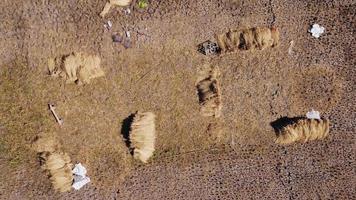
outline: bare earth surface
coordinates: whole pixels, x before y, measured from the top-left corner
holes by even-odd
[[[356,199],[355,159],[356,97],[355,39],[356,23],[355,17],[356,5],[354,1],[291,1],[263,0],[259,1],[227,0],[176,1],[172,0],[150,1],[147,9],[138,9],[135,2],[131,7],[131,15],[126,15],[123,8],[114,8],[103,20],[99,15],[106,1],[82,0],[52,1],[47,0],[2,0],[0,7],[0,199],[236,199]],[[57,135],[64,151],[70,155],[73,163],[80,162],[87,167],[92,182],[80,190],[66,193],[58,193],[53,190],[47,172],[42,170],[36,154],[31,145],[38,134]],[[206,56],[197,52],[197,45],[207,40],[214,40],[214,34],[226,32],[231,28],[245,28],[276,25],[281,33],[280,46],[259,51],[244,51],[218,56]],[[285,146],[274,145],[275,133],[270,123],[284,116],[293,117],[303,115],[313,107],[332,122],[330,135],[325,140]],[[47,59],[67,55],[73,52],[83,52],[100,56],[106,76],[95,79],[86,85],[67,84],[61,79],[47,76]],[[123,139],[123,134],[127,128],[126,119],[137,110],[154,112],[156,116],[157,141],[155,153],[148,164],[144,165],[133,159]],[[198,68],[206,63],[218,66],[221,72],[220,83],[223,105],[221,118],[202,117],[199,112],[199,103],[195,85],[198,77]],[[120,44],[112,42],[112,34],[127,31],[131,32],[132,46],[126,49]],[[324,26],[326,31],[319,39],[313,38],[307,31],[314,22]],[[64,118],[63,126],[59,127],[48,109],[48,102],[54,103],[60,116]],[[105,29],[104,24],[110,19],[114,24],[111,30]],[[291,40],[295,44],[288,54]]]

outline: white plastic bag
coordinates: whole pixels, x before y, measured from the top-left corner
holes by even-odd
[[[72,171],[72,172],[74,175],[74,181],[72,185],[72,187],[76,190],[78,190],[88,183],[90,182],[90,178],[86,176],[87,171],[85,167],[80,163],[79,163],[77,164],[76,164]]]
[[[309,119],[319,119],[320,121],[320,113],[319,112],[312,109],[312,110],[306,113],[306,117]]]
[[[309,31],[312,35],[313,37],[318,38],[320,37],[323,32],[324,34],[325,28],[321,26],[318,24],[314,24],[310,30]]]

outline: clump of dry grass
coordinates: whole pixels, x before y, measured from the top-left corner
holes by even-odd
[[[220,34],[215,35],[217,42],[221,50],[221,53],[230,52],[240,49],[245,50],[250,50],[257,49],[262,50],[268,47],[276,47],[279,43],[279,32],[277,28],[271,27],[273,28],[261,27],[257,27],[253,28],[240,30],[230,30],[226,33]]]
[[[201,106],[200,111],[203,116],[209,116],[220,117],[221,113],[222,104],[221,99],[221,94],[218,79],[220,76],[220,72],[218,68],[219,67],[208,66],[204,66],[202,70],[201,68],[200,74],[201,73],[199,77],[196,85],[198,93],[200,106]]]
[[[276,143],[284,145],[290,144],[296,142],[300,142],[304,143],[309,141],[318,140],[325,138],[329,133],[329,127],[330,123],[329,120],[325,119],[311,119],[303,118],[297,120],[293,123],[286,126],[281,129],[277,138],[275,141]]]
[[[72,83],[74,82],[78,84],[88,84],[91,79],[104,76],[105,74],[100,66],[101,60],[98,56],[94,55],[89,55],[82,53],[73,53],[68,56],[64,57],[62,60],[58,58],[54,59],[48,59],[48,67],[49,73],[53,76],[60,76],[65,78],[67,83]]]
[[[55,137],[39,137],[32,146],[37,151],[42,162],[42,168],[49,171],[50,175],[50,179],[52,182],[53,188],[58,191],[63,192],[70,191],[73,180],[71,159],[68,155],[60,150],[60,145]]]
[[[155,116],[154,114],[150,112],[146,112],[142,113],[141,112],[137,112],[134,117],[133,121],[131,125],[130,135],[131,147],[135,150],[133,151],[134,157],[134,158],[140,160],[145,163],[147,163],[148,159],[152,156],[155,149],[155,141],[156,137],[155,128]]]

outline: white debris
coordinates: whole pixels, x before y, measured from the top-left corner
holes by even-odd
[[[73,174],[80,176],[86,176],[87,171],[85,167],[80,163],[79,163],[77,164],[76,164],[72,171]]]
[[[306,113],[306,117],[309,119],[320,119],[320,113],[319,112],[312,109],[312,110]]]
[[[109,28],[113,27],[111,26],[113,25],[111,21],[109,20],[107,23]]]
[[[84,178],[80,176],[74,176],[74,184],[73,182],[72,187],[76,190],[78,190],[88,183],[90,182],[90,178],[88,177],[84,177]]]
[[[292,39],[292,41],[290,41],[290,45],[288,49],[288,54],[291,55],[293,54],[293,48],[295,43]]]
[[[322,33],[324,33],[325,29],[325,28],[317,24],[316,25],[315,23],[309,31],[312,35],[313,37],[318,38],[319,38]]]
[[[129,37],[130,39],[131,35],[129,31],[127,31],[125,32],[125,33],[128,39]]]
[[[72,171],[72,172],[74,175],[74,181],[72,185],[72,187],[76,190],[78,190],[88,183],[90,182],[90,178],[86,176],[87,171],[85,167],[80,163],[79,163],[77,164],[76,164]]]
[[[111,29],[113,24],[112,23],[109,19],[109,22],[108,20],[106,24],[104,24],[104,27],[108,29],[109,31]]]
[[[129,15],[131,12],[130,8],[128,8],[125,10],[125,14]]]

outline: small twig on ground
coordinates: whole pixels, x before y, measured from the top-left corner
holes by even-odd
[[[145,33],[138,31],[136,31],[138,35],[142,35],[147,37],[151,37],[151,36]]]
[[[63,124],[63,119],[60,118],[55,111],[55,106],[53,104],[49,103],[48,105],[50,110],[55,118],[58,124],[61,125]]]
[[[137,80],[136,83],[140,81],[141,80],[151,72],[154,70],[152,69],[148,71]]]

